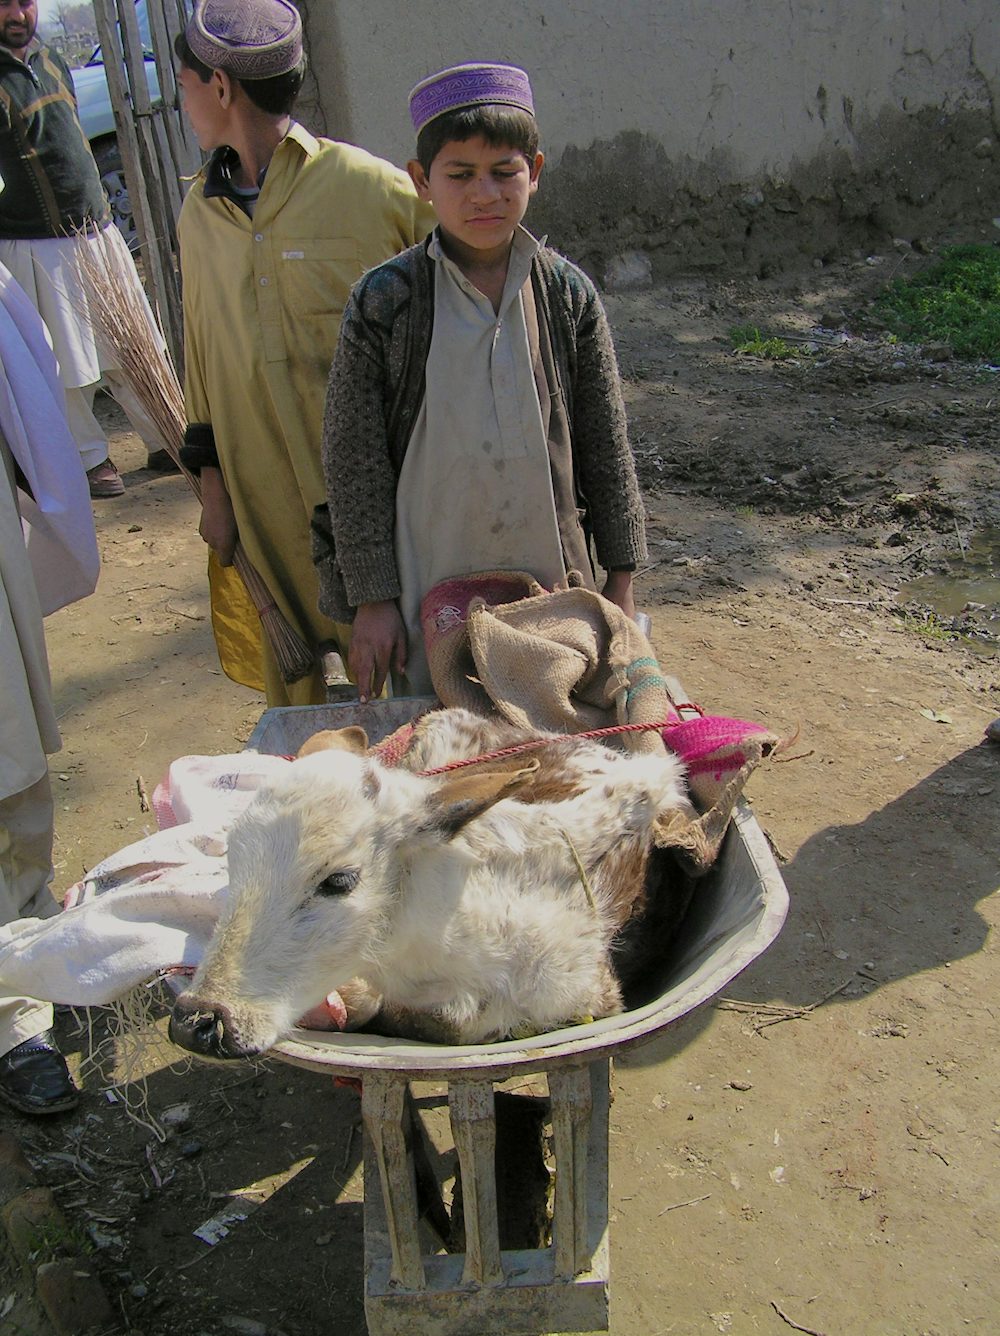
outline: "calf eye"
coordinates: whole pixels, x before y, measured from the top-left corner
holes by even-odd
[[[334,871],[316,885],[316,894],[324,897],[348,894],[356,887],[360,878],[360,871],[356,869]]]

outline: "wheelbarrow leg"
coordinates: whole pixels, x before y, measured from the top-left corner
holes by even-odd
[[[494,1097],[492,1082],[457,1081],[449,1085],[449,1108],[452,1132],[461,1168],[465,1237],[465,1261],[463,1283],[497,1286],[503,1279],[500,1250],[496,1191]]]
[[[553,1177],[547,1163],[545,1126],[549,1121],[550,1100],[545,1096],[494,1089],[495,1149],[494,1159],[498,1225],[501,1250],[545,1249],[551,1238],[550,1202]],[[463,1175],[461,1165],[456,1171],[452,1203],[449,1251],[463,1253],[466,1247]]]
[[[418,1215],[435,1233],[443,1246],[448,1246],[451,1230],[451,1223],[434,1167],[435,1153],[433,1145],[418,1109],[411,1088],[407,1083],[405,1091],[405,1103],[404,1114],[408,1127],[409,1142],[415,1173]]]
[[[377,1170],[379,1183],[369,1185],[368,1164],[365,1173],[366,1227],[369,1222],[368,1200],[371,1193],[381,1191],[382,1210],[380,1224],[384,1225],[391,1253],[391,1282],[411,1290],[424,1289],[425,1278],[419,1243],[415,1171],[411,1152],[412,1136],[406,1115],[407,1084],[404,1080],[365,1075],[362,1096],[362,1115],[366,1139],[366,1148]]]
[[[547,1074],[551,1100],[556,1175],[553,1226],[556,1277],[567,1279],[591,1269],[596,1248],[607,1245],[608,1153],[608,1123],[610,1080],[610,1063],[605,1059],[583,1067],[554,1069]]]
[[[492,1081],[462,1079],[449,1081],[449,1106],[453,1138],[461,1162],[466,1232],[466,1254],[419,1255],[413,1133],[406,1115],[405,1080],[365,1076],[363,1102],[365,1133],[365,1310],[370,1336],[411,1336],[415,1330],[430,1336],[467,1336],[471,1332],[534,1336],[544,1332],[603,1332],[608,1326],[607,1166],[609,1063],[602,1059],[587,1066],[546,1072],[551,1100],[556,1180],[554,1246],[501,1251],[497,1204],[495,1101]]]

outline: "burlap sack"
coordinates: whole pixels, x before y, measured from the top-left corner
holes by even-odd
[[[661,813],[654,833],[657,846],[672,849],[695,876],[705,872],[715,861],[735,805],[756,765],[782,745],[777,735],[760,725],[723,717],[681,718],[675,707],[685,703],[678,680],[664,674],[645,635],[616,605],[584,587],[547,592],[529,575],[517,572],[491,572],[444,581],[430,592],[420,606],[426,653],[436,694],[445,706],[460,706],[482,715],[499,714],[513,724],[532,730],[571,735],[625,723],[660,726],[607,738],[607,744],[646,754],[670,749],[685,762],[693,804]],[[407,740],[399,739],[395,750],[405,752]]]
[[[421,602],[420,617],[426,656],[436,694],[445,706],[465,708],[482,715],[494,714],[494,706],[480,682],[468,635],[467,620],[471,602],[480,599],[491,605],[506,604],[545,594],[544,588],[531,576],[520,572],[485,572],[442,581],[431,589]],[[442,697],[440,684],[444,684],[447,695]]]
[[[496,712],[515,725],[558,733],[576,733],[619,724],[664,724],[678,718],[667,684],[647,638],[619,607],[584,587],[545,593],[529,575],[496,572],[443,582],[425,598],[421,612],[427,658],[436,694],[446,706],[462,706],[479,713]],[[621,734],[617,741],[624,749],[646,753],[664,750],[658,729]]]

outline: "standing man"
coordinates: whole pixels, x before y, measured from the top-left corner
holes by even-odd
[[[113,226],[99,172],[79,120],[71,74],[61,55],[37,41],[37,0],[0,0],[0,258],[33,302],[49,331],[66,397],[67,417],[86,471],[92,498],[120,496],[125,486],[108,456],[108,441],[91,408],[101,376],[150,450],[149,466],[167,472],[174,468],[153,426],[119,372],[112,353],[102,345],[89,314],[87,297],[74,260],[80,247],[93,244],[96,256],[106,255],[109,283],[142,288],[124,240]]]
[[[228,570],[237,536],[287,621],[311,647],[335,640],[344,652],[347,630],[319,614],[317,578],[311,557],[310,524],[313,509],[326,498],[320,450],[326,383],[348,294],[362,272],[422,239],[434,221],[403,172],[357,147],[311,136],[290,114],[305,73],[300,14],[290,0],[197,0],[193,16],[176,44],[184,107],[201,148],[212,155],[185,199],[178,226],[184,294],[187,435],[182,460],[202,477],[201,535],[209,546],[214,626],[224,669],[237,681],[266,689],[268,705],[321,703],[327,698],[321,673],[285,687],[268,645],[244,641],[243,653],[229,651],[225,631],[234,621],[235,582]]]
[[[54,814],[46,755],[61,746],[53,705],[40,608],[22,535],[13,462],[4,434],[0,434],[0,652],[0,925],[22,918],[48,917],[58,910],[50,891]],[[50,1003],[27,997],[0,997],[0,1100],[25,1114],[57,1113],[76,1106],[77,1093],[52,1033],[53,1011]]]
[[[54,807],[45,755],[61,748],[51,690],[42,621],[43,615],[91,593],[98,577],[99,559],[87,486],[76,463],[77,449],[67,427],[56,366],[40,317],[22,290],[0,264],[0,926],[25,918],[45,918],[58,911],[51,892]],[[74,1107],[78,1096],[52,1032],[52,1005],[29,996],[0,997],[0,1101],[30,1116],[57,1113]]]

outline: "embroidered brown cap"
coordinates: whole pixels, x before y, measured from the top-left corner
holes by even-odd
[[[196,0],[195,10],[186,28],[186,38],[192,53],[209,68],[223,70],[239,79],[258,80],[288,73],[298,65],[302,55],[302,26],[300,14],[290,0]]]

